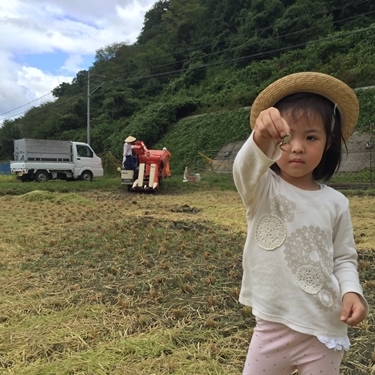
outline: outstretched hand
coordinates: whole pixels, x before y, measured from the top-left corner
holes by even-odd
[[[363,303],[358,294],[350,292],[351,293],[346,293],[343,297],[343,305],[340,320],[350,326],[355,326],[361,322],[366,316],[366,308]]]
[[[290,129],[287,123],[280,113],[278,109],[273,107],[271,107],[261,112],[256,120],[254,128],[256,140],[254,141],[269,141],[273,139],[277,142],[280,142],[281,138],[290,133]]]

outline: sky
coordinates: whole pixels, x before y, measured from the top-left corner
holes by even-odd
[[[94,64],[96,51],[114,43],[126,43],[131,44],[135,42],[143,27],[144,15],[157,2],[155,0],[0,0],[0,124],[5,120],[22,116],[29,108],[54,100],[51,91],[64,81],[70,83],[79,71],[86,70]]]

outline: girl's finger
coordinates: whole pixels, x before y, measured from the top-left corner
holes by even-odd
[[[276,140],[280,141],[285,136],[290,134],[290,129],[288,124],[285,119],[281,116],[280,112],[275,108],[269,112],[269,114],[272,122],[275,128],[278,135],[278,139]]]
[[[273,139],[277,142],[280,142],[282,138],[286,135],[290,133],[290,129],[285,119],[281,115],[277,108],[271,107],[261,112],[258,117],[255,124],[255,130],[262,138],[267,139]]]

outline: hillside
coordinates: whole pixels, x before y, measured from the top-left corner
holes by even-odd
[[[160,0],[146,13],[142,31],[135,44],[118,43],[99,49],[89,75],[87,71],[80,71],[71,83],[64,83],[52,90],[56,100],[31,109],[18,119],[6,120],[0,130],[0,160],[10,160],[13,153],[13,139],[25,137],[87,141],[87,90],[89,78],[93,92],[90,96],[90,143],[97,153],[111,152],[117,158],[121,158],[123,140],[129,133],[144,141],[150,149],[165,144],[173,153],[172,168],[181,172],[185,165],[198,162],[200,152],[211,158],[226,144],[246,139],[249,132],[247,114],[240,109],[250,105],[258,93],[270,82],[292,72],[307,71],[318,71],[335,76],[354,88],[375,85],[375,47],[373,43],[375,28],[375,2],[368,0],[275,0],[268,2],[239,0],[230,4],[225,0]],[[361,106],[361,115],[358,125],[358,130],[375,122],[373,107],[375,100],[375,89],[357,91]],[[184,117],[214,112],[212,116],[180,121]]]
[[[346,173],[357,172],[362,170],[365,168],[370,168],[374,159],[369,157],[369,151],[366,147],[366,143],[371,139],[371,132],[355,131],[349,139],[347,143],[343,148],[343,160],[340,167],[339,172]],[[216,173],[232,173],[233,162],[237,153],[245,141],[239,141],[230,143],[221,148],[213,158],[209,160],[206,159],[210,169]]]

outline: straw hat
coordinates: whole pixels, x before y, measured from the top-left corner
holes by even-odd
[[[356,95],[352,89],[340,80],[329,75],[316,72],[303,72],[291,74],[275,81],[263,90],[256,98],[251,108],[250,121],[251,128],[254,128],[256,120],[261,111],[273,106],[281,99],[291,94],[303,92],[308,92],[318,94],[328,99],[337,105],[342,121],[342,134],[345,140],[351,135],[357,122],[359,113],[359,104]]]
[[[137,140],[136,139],[136,138],[132,136],[129,136],[123,141],[127,143],[131,143]]]

